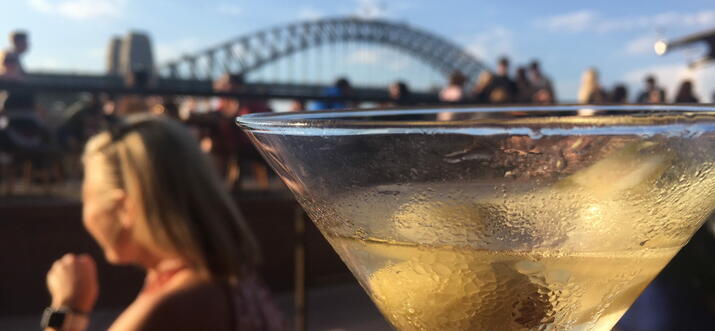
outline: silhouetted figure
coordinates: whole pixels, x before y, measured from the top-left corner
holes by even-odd
[[[409,88],[406,83],[402,81],[398,81],[390,85],[388,89],[389,96],[392,101],[392,104],[400,106],[404,106],[413,104],[411,98],[411,94]]]
[[[509,76],[509,59],[503,55],[498,61],[496,73],[494,76],[490,93],[490,102],[495,103],[506,103],[515,101],[517,97],[517,85]]]
[[[694,95],[693,84],[691,80],[684,80],[681,84],[676,95],[674,102],[677,103],[698,103],[699,99]]]
[[[185,122],[198,128],[202,149],[213,156],[220,173],[224,176],[227,186],[232,189],[240,188],[239,180],[247,177],[240,174],[245,170],[251,169],[253,174],[259,181],[260,187],[265,188],[268,184],[268,174],[262,158],[249,139],[235,123],[236,117],[251,113],[266,112],[271,111],[264,100],[255,99],[249,100],[240,100],[229,97],[219,99],[216,109],[207,113],[190,115]],[[241,75],[231,74],[225,74],[214,83],[214,90],[221,92],[232,92],[237,93],[245,90],[244,80]]]
[[[517,90],[517,102],[528,103],[532,101],[533,90],[529,79],[527,75],[527,70],[523,67],[519,67],[516,72],[515,82]]]
[[[644,81],[645,85],[645,89],[638,95],[637,102],[640,103],[660,103],[665,102],[666,98],[665,90],[657,86],[656,78],[652,75],[648,75]]]
[[[0,79],[4,80],[21,81],[26,81],[26,73],[22,64],[21,58],[27,51],[29,47],[29,38],[26,32],[20,31],[14,31],[10,35],[11,48],[0,54],[1,59],[0,64]],[[34,93],[25,91],[13,91],[11,92],[3,92],[5,98],[1,97],[0,98],[5,100],[1,108],[7,111],[11,111],[34,112]]]
[[[581,81],[581,86],[578,93],[578,102],[583,104],[588,103],[603,103],[607,101],[606,93],[601,87],[599,80],[599,76],[598,71],[594,68],[589,68],[583,73]]]
[[[347,78],[338,78],[333,87],[326,88],[322,95],[332,97],[349,97],[353,95],[353,93],[351,85]],[[353,105],[345,100],[326,100],[314,102],[310,110],[344,109],[352,106]]]
[[[230,98],[223,98],[221,102],[234,102],[237,109],[237,116],[241,116],[253,113],[271,112],[272,110],[269,106],[266,100],[253,98],[238,100]],[[238,74],[226,74],[217,81],[214,87],[215,91],[240,93],[246,91],[245,81],[243,76]]]
[[[458,102],[463,101],[465,97],[464,92],[464,85],[466,82],[466,77],[458,70],[453,72],[450,76],[448,85],[440,91],[439,97],[442,102]]]
[[[613,103],[619,103],[623,104],[628,102],[628,92],[627,87],[623,84],[617,84],[614,88],[610,96],[609,101]]]
[[[554,101],[556,100],[556,95],[553,86],[552,81],[545,75],[541,72],[540,64],[537,60],[533,60],[529,67],[529,77],[530,83],[532,88],[535,93],[543,89],[547,90],[549,94]]]
[[[22,55],[29,49],[29,43],[27,33],[20,31],[15,31],[10,34],[10,39],[12,46],[11,48],[2,53],[2,60],[0,63],[0,79],[20,80],[24,80],[26,74],[22,65],[21,60]]]
[[[65,152],[74,153],[80,153],[85,144],[90,137],[102,131],[110,128],[117,120],[112,114],[107,114],[104,112],[102,98],[96,95],[84,95],[80,100],[69,106],[65,111],[62,122],[57,130],[57,137],[58,141]]]

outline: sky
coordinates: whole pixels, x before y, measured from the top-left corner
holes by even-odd
[[[17,29],[28,30],[31,35],[31,51],[23,61],[29,70],[92,72],[103,72],[106,48],[111,37],[135,30],[149,32],[158,63],[270,26],[328,17],[358,16],[404,22],[444,37],[464,47],[491,67],[499,55],[509,55],[515,65],[524,64],[534,58],[540,59],[543,69],[555,82],[560,100],[575,100],[582,72],[590,66],[599,69],[602,84],[608,88],[619,82],[629,84],[632,97],[640,87],[645,74],[654,73],[671,94],[681,79],[688,78],[695,80],[696,91],[703,101],[710,101],[715,87],[715,65],[690,70],[686,64],[698,58],[704,49],[696,47],[658,56],[653,52],[653,43],[661,38],[670,39],[715,27],[715,4],[712,0],[646,1],[553,1],[408,0],[331,0],[300,1],[255,0],[0,0],[4,9],[0,12],[0,34]],[[385,54],[371,49],[357,57],[377,65],[385,63],[379,59]],[[396,72],[407,70],[405,66],[389,66]]]

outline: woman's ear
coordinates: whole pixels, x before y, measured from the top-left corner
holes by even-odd
[[[114,210],[120,222],[121,227],[125,229],[129,229],[133,227],[135,218],[134,207],[127,195],[125,191],[121,189],[115,189],[110,193],[110,197],[114,203]]]

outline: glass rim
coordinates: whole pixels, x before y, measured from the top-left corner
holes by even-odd
[[[715,121],[715,105],[657,104],[566,104],[562,105],[515,105],[495,106],[469,105],[359,108],[331,110],[272,113],[257,113],[245,115],[236,118],[237,125],[248,131],[257,131],[270,132],[276,130],[280,131],[303,128],[320,129],[345,129],[349,130],[403,128],[446,128],[491,125],[506,127],[517,125],[536,126],[548,124],[566,124],[574,126],[645,125],[671,124],[679,119],[689,118],[691,122],[705,115]],[[446,120],[430,120],[414,119],[380,120],[379,117],[414,115],[433,115],[441,113],[451,113],[464,115],[478,114],[481,118]]]

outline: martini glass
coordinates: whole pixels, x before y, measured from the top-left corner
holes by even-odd
[[[628,106],[571,106],[328,111],[303,113],[247,115],[237,120],[392,325],[399,330],[610,330],[646,286],[692,236],[715,208],[715,108],[671,105],[654,106],[636,105]]]

